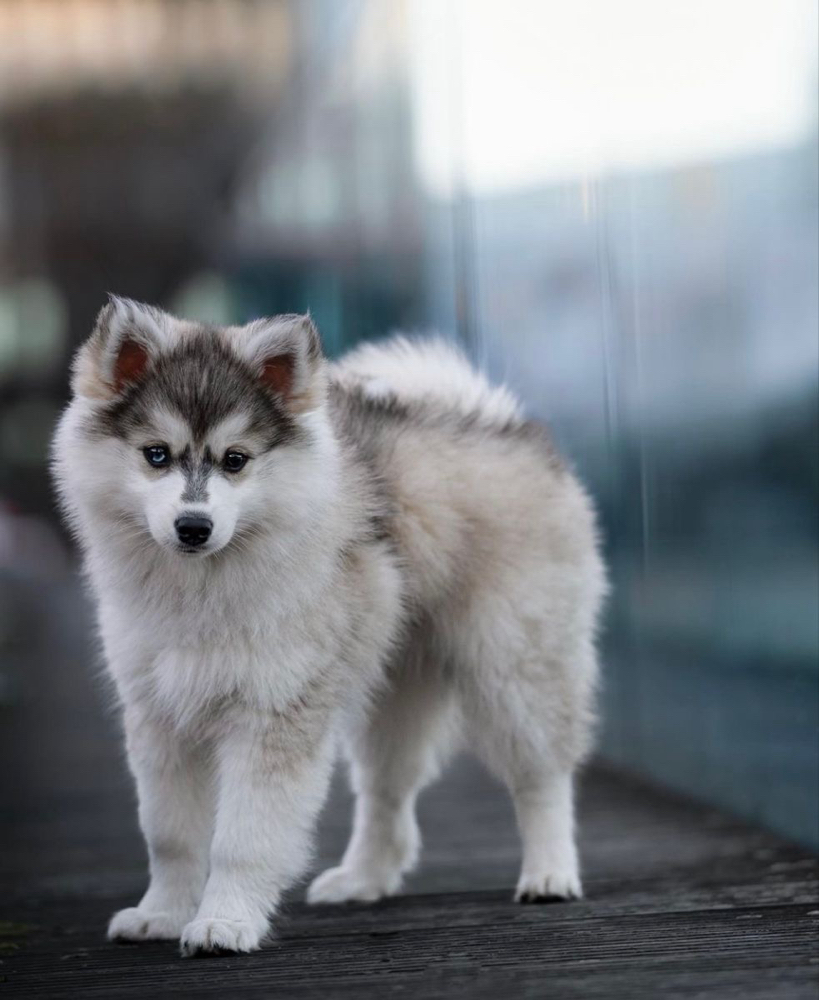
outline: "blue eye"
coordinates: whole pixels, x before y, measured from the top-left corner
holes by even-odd
[[[158,445],[156,446],[150,446],[143,449],[143,453],[148,464],[155,468],[161,468],[170,464],[170,455],[168,449],[164,446]]]
[[[234,473],[239,471],[244,467],[248,460],[248,456],[243,453],[236,451],[228,451],[224,457],[223,463],[225,470]]]

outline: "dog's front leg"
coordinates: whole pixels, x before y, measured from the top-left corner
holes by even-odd
[[[213,825],[213,793],[210,760],[204,748],[184,742],[171,727],[137,705],[127,706],[124,717],[129,765],[136,779],[139,804],[139,817],[149,856],[150,884],[139,905],[116,912],[109,925],[109,938],[129,940],[178,939],[183,928],[197,910],[207,877],[208,855]]]
[[[325,706],[300,703],[288,713],[266,713],[250,709],[232,709],[217,749],[218,777],[218,804],[215,830],[211,849],[210,874],[196,918],[184,929],[181,940],[183,955],[223,951],[248,952],[261,945],[281,894],[301,875],[308,861],[316,818],[326,794],[332,763],[332,743],[328,725],[330,713]]]

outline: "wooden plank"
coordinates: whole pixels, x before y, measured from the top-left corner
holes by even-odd
[[[124,781],[118,797],[63,798],[67,813],[57,823],[45,813],[29,817],[27,842],[17,842],[16,860],[30,875],[6,911],[9,920],[35,928],[5,942],[19,946],[4,955],[5,995],[114,997],[161,996],[164,991],[240,997],[275,988],[295,997],[329,996],[489,996],[505,989],[517,996],[541,996],[545,987],[561,996],[715,996],[816,997],[818,916],[816,860],[801,850],[705,810],[602,771],[589,773],[582,798],[588,899],[563,906],[521,907],[510,902],[518,850],[506,795],[472,763],[463,761],[441,785],[429,793],[421,809],[431,851],[412,881],[410,895],[372,904],[309,909],[296,892],[278,926],[278,937],[262,954],[182,962],[172,945],[110,945],[101,933],[111,909],[134,900],[142,885],[141,852]],[[339,779],[323,824],[320,861],[333,861],[344,840],[349,797]],[[40,877],[33,871],[46,852],[50,873]]]
[[[819,894],[816,858],[806,851],[727,817],[599,767],[585,775],[580,798],[582,851],[587,898],[577,903],[540,907],[514,905],[511,899],[519,858],[512,810],[505,791],[470,760],[460,760],[439,784],[425,792],[419,807],[426,845],[420,869],[409,878],[406,895],[374,904],[311,909],[303,903],[303,886],[293,892],[277,925],[277,937],[264,951],[250,956],[181,960],[173,944],[107,944],[103,929],[112,910],[136,901],[145,883],[144,851],[136,827],[133,798],[114,725],[102,706],[88,670],[87,623],[80,612],[43,637],[45,654],[31,664],[32,696],[0,720],[0,753],[5,761],[27,760],[26,771],[7,767],[0,802],[0,875],[4,889],[0,912],[0,997],[97,998],[184,996],[328,998],[560,997],[641,998],[672,997],[819,998]],[[340,773],[322,820],[315,871],[338,860],[349,828],[350,796]]]

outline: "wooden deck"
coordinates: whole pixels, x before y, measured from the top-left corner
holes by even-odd
[[[6,889],[0,902],[0,997],[152,998],[165,996],[410,998],[656,998],[660,997],[819,998],[819,897],[816,859],[808,852],[715,813],[595,767],[584,778],[581,799],[581,838],[587,899],[571,904],[520,907],[510,901],[519,858],[511,808],[504,791],[465,759],[423,797],[420,811],[426,846],[420,870],[407,881],[406,895],[377,904],[308,909],[297,889],[277,923],[278,937],[264,951],[250,956],[181,960],[173,944],[128,945],[106,943],[103,929],[112,910],[136,901],[144,885],[144,863],[131,794],[114,731],[91,681],[84,642],[70,638],[83,631],[82,615],[47,625],[39,641],[52,652],[60,638],[59,657],[32,659],[28,700],[0,719],[4,777],[0,874]],[[336,860],[345,841],[350,798],[339,780],[323,817],[316,870]]]

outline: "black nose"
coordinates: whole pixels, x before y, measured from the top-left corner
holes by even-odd
[[[177,535],[181,543],[187,546],[194,547],[203,545],[209,539],[212,529],[212,522],[209,518],[198,515],[184,515],[176,518],[175,525]]]

